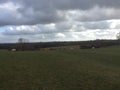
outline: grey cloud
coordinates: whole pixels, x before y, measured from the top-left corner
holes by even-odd
[[[120,24],[119,24],[115,26],[116,29],[120,29]]]
[[[64,41],[62,40],[68,41],[87,40],[100,39],[98,38],[105,39],[115,39],[116,35],[120,30],[120,4],[120,0],[0,0],[0,13],[1,11],[0,18],[0,26],[9,25],[15,25],[13,29],[13,27],[9,26],[9,28],[4,31],[0,31],[0,42],[16,42],[19,37],[30,39],[30,41]],[[118,22],[113,19],[118,19],[119,22]]]
[[[64,16],[62,16],[58,15],[57,11],[55,10],[48,11],[50,10],[46,11],[47,10],[35,10],[35,9],[31,7],[26,9],[24,8],[22,8],[18,9],[19,13],[22,13],[22,17],[26,19],[23,19],[27,22],[23,23],[23,25],[26,24],[32,25],[35,24],[40,24],[38,23],[42,24],[53,23],[58,22],[64,20]]]
[[[20,26],[10,27],[6,30],[1,33],[4,35],[33,35],[46,34],[61,33],[77,32],[81,32],[91,30],[91,31],[93,30],[97,30],[97,29],[102,31],[105,30],[109,30],[118,28],[119,24],[117,21],[114,21],[110,20],[112,21],[107,21],[91,22],[66,22],[68,21],[59,23],[48,24],[42,25],[44,24],[33,25],[29,26],[31,25],[24,25]]]
[[[9,0],[0,0],[0,5],[1,3],[5,3]]]
[[[37,25],[30,25],[32,26],[27,25],[17,26],[13,28],[13,27],[8,28],[8,29],[1,33],[4,35],[31,35],[44,34],[48,34],[53,32],[54,33],[58,31],[56,29],[53,23],[53,26],[52,24],[48,24],[44,25],[41,24]]]
[[[29,6],[31,6],[35,8],[36,9],[41,9],[39,8],[43,9],[52,8],[63,10],[67,10],[70,9],[68,10],[75,9],[82,9],[83,10],[91,8],[96,5],[100,6],[101,7],[116,7],[116,8],[120,7],[120,1],[118,0],[113,0],[115,1],[111,0],[22,0],[24,5],[28,7]]]
[[[57,23],[62,21],[62,22],[66,20],[64,13],[58,13],[58,11],[63,11],[78,10],[82,11],[83,15],[82,16],[77,13],[75,14],[78,14],[78,17],[74,20],[87,21],[106,20],[109,19],[119,19],[120,17],[120,11],[118,11],[120,8],[120,0],[1,0],[0,2],[0,6],[1,5],[5,3],[12,2],[14,6],[19,6],[17,9],[11,10],[4,8],[0,8],[0,11],[3,12],[0,16],[0,24],[1,26],[6,25],[29,25],[42,24]],[[109,14],[111,15],[109,15],[104,12],[106,11],[102,9],[104,7],[105,9],[110,8],[116,9],[114,11]],[[99,10],[91,9],[96,6],[96,5],[100,8],[97,9]],[[103,10],[102,12],[101,9]],[[83,12],[86,11],[88,12]],[[70,17],[73,18],[75,17]],[[117,8],[117,12],[116,10]]]
[[[59,23],[55,23],[57,24],[55,25],[57,29],[63,31],[71,29],[73,25],[73,23],[69,22],[63,22]]]
[[[106,21],[101,21],[99,22],[93,22],[89,23],[87,22],[82,25],[87,29],[110,29],[110,23],[109,23]]]
[[[66,13],[67,16],[72,17],[73,17],[73,20],[83,22],[99,21],[106,20],[116,19],[120,19],[120,9],[110,8],[103,8],[105,7],[101,8],[97,6],[94,7],[88,10],[84,10],[86,11],[82,10],[70,11]]]

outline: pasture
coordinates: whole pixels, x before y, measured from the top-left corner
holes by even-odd
[[[26,51],[22,52],[18,51],[19,52],[4,51],[0,51],[0,90],[120,90],[120,46],[113,46],[115,47],[111,47],[96,49],[84,49],[64,50],[48,50],[42,51]]]

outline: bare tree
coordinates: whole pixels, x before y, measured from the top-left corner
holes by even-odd
[[[28,43],[30,41],[27,39],[23,38],[19,38],[18,41],[18,43]]]
[[[24,38],[20,38],[18,39],[17,50],[19,50],[23,51],[27,49],[27,44],[29,41],[29,40]]]

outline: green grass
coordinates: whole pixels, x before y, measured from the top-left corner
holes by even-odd
[[[0,90],[120,90],[120,46],[115,46],[117,47],[110,47],[98,49],[91,49],[81,50],[83,49],[75,50],[62,50],[42,51],[34,51],[16,52],[4,51],[0,51]]]

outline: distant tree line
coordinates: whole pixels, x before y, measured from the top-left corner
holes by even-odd
[[[80,44],[80,48],[83,49],[94,48],[92,47],[96,48],[107,47],[109,46],[120,45],[120,40],[97,40],[93,41],[88,41]]]
[[[79,45],[81,49],[85,49],[94,48],[92,47],[97,48],[104,47],[116,45],[120,45],[120,40],[97,40],[93,41],[79,41],[65,42],[40,42],[36,43],[38,42],[34,43],[25,42],[23,43],[24,42],[20,43],[8,43],[0,44],[0,49],[7,49],[8,50],[15,49],[19,51],[30,50],[40,50],[42,48],[55,47],[66,46],[70,45],[68,46],[73,45]]]

